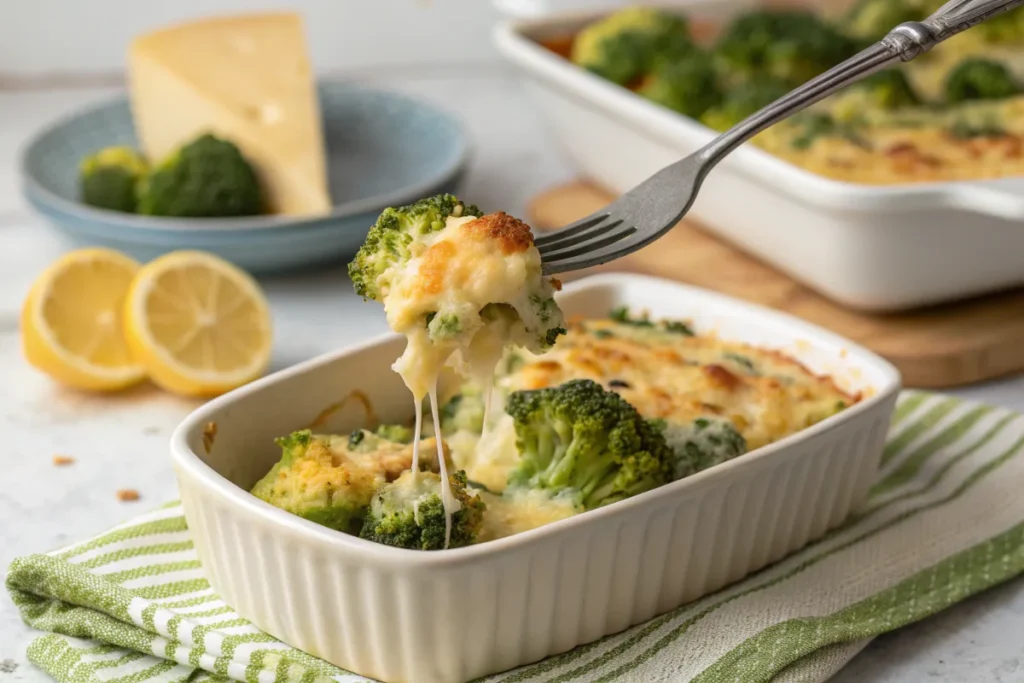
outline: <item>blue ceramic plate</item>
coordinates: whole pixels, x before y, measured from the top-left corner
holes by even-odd
[[[471,153],[468,138],[459,120],[431,105],[402,95],[346,83],[322,82],[318,87],[327,149],[329,182],[334,208],[328,215],[311,218],[264,216],[242,218],[186,219],[142,216],[96,209],[79,202],[77,175],[80,158],[107,145],[137,145],[127,98],[120,97],[52,125],[40,133],[25,150],[22,161],[23,187],[27,201],[55,226],[81,244],[118,248],[144,261],[175,249],[200,249],[213,252],[256,274],[342,263],[356,251],[382,208],[409,203],[422,197],[455,190]]]

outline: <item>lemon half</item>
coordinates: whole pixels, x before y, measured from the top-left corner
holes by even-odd
[[[226,261],[205,252],[180,251],[165,255],[143,266],[134,278],[124,303],[125,335],[132,352],[156,384],[175,393],[192,396],[211,396],[220,394],[256,379],[265,371],[270,359],[272,343],[272,328],[268,305],[257,283],[246,273]]]
[[[21,319],[23,352],[29,363],[62,383],[85,390],[114,391],[137,383],[145,379],[145,370],[134,358],[123,336],[122,315],[124,300],[140,264],[117,251],[90,247],[65,254],[42,273],[33,284],[23,305]]]

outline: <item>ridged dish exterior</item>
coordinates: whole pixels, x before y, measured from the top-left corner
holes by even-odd
[[[209,404],[178,429],[173,448],[185,511],[201,562],[215,590],[242,615],[281,640],[346,669],[385,681],[451,683],[533,662],[624,629],[703,596],[777,560],[842,523],[865,500],[876,473],[898,387],[895,371],[858,348],[853,354],[878,386],[875,395],[839,416],[791,438],[641,496],[518,536],[474,547],[438,553],[392,550],[324,529],[261,503],[227,480],[245,476],[247,451],[239,444],[210,459],[227,479],[200,463],[205,458],[194,452],[203,423],[216,418],[219,434],[251,413],[255,423],[297,382],[328,375],[318,365],[355,369],[378,347],[370,346],[293,369],[281,382],[271,377],[243,391],[239,401],[229,396]],[[683,298],[697,290],[645,278],[611,276],[578,283],[576,294],[626,283],[633,288],[652,283]],[[393,358],[393,341],[383,355]],[[806,341],[806,328],[793,333]]]
[[[986,293],[1024,284],[1024,232],[1014,229],[1024,218],[1024,179],[1011,178],[983,183],[960,182],[877,186],[840,182],[806,171],[747,144],[723,160],[709,175],[690,212],[702,225],[834,300],[854,308],[877,311],[902,310]],[[495,35],[497,50],[522,73],[526,89],[551,128],[553,137],[581,174],[617,194],[628,191],[659,170],[703,148],[715,135],[701,124],[584,71],[536,44],[532,36],[562,35],[586,23],[576,14],[501,25]],[[696,15],[723,18],[751,3],[732,0],[701,0],[685,11]]]

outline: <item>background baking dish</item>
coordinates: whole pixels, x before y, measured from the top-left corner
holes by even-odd
[[[690,214],[704,226],[840,303],[864,310],[897,310],[952,300],[1024,284],[1024,177],[987,181],[872,186],[832,180],[794,166],[748,143],[725,159],[709,176]],[[581,173],[614,192],[625,192],[656,171],[703,146],[716,134],[701,124],[579,68],[538,44],[536,40],[571,34],[600,15],[575,13],[501,23],[495,33],[496,48],[523,74],[526,87],[541,108],[559,144]],[[731,14],[751,6],[750,0],[694,0],[683,10],[689,16],[726,21]]]
[[[272,438],[309,425],[322,410],[356,388],[366,392],[378,416],[385,421],[408,419],[412,411],[409,394],[390,367],[405,343],[393,335],[315,359],[244,387],[199,408],[175,431],[171,446],[184,509],[204,571],[215,590],[244,617],[283,641],[347,669],[387,681],[457,682],[535,661],[641,622],[735,581],[819,537],[863,503],[874,478],[900,383],[896,370],[885,361],[839,337],[785,315],[691,287],[638,275],[601,275],[572,283],[558,296],[567,315],[603,316],[616,304],[648,309],[653,316],[691,319],[699,330],[791,353],[815,373],[832,373],[841,388],[865,391],[865,400],[811,428],[709,470],[613,505],[505,539],[444,552],[418,552],[385,547],[321,527],[270,506],[245,492],[280,456]],[[349,430],[362,424],[362,411],[344,409],[323,430]],[[211,421],[217,425],[212,447],[207,454],[203,438]]]

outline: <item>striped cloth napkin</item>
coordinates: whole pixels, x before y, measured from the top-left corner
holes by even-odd
[[[842,528],[784,560],[724,590],[621,633],[538,663],[486,678],[486,682],[526,683],[585,681],[815,682],[826,680],[877,635],[921,619],[971,595],[1018,575],[1024,568],[1024,416],[1002,409],[931,394],[907,392],[900,398],[879,477],[866,510]],[[51,554],[20,558],[11,565],[6,584],[26,623],[47,633],[29,645],[29,659],[62,683],[168,683],[180,681],[235,680],[255,683],[365,680],[292,648],[259,631],[220,600],[203,577],[180,507],[174,504],[145,515],[97,537]]]

